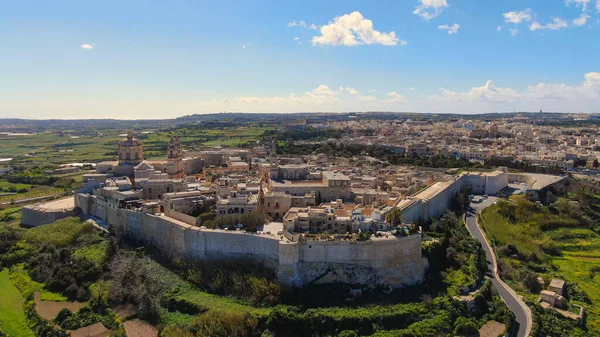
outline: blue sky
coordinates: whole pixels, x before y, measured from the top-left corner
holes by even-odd
[[[49,118],[164,118],[196,113],[228,111],[264,112],[327,111],[373,111],[458,112],[533,111],[600,112],[600,0],[502,0],[302,1],[51,1],[21,1],[0,2],[0,117]]]

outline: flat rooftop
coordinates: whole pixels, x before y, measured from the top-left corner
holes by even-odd
[[[39,211],[55,211],[70,210],[74,208],[74,202],[75,200],[73,196],[70,196],[65,198],[55,200],[45,203],[35,205],[27,206],[23,206],[26,207],[33,208]]]
[[[415,195],[415,198],[417,198],[425,200],[430,199],[447,188],[449,187],[452,182],[437,182],[432,185],[426,188],[422,191]]]

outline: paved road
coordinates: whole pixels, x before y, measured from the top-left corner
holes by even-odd
[[[532,323],[531,311],[515,292],[509,287],[499,278],[498,273],[496,259],[489,244],[485,238],[483,233],[479,227],[477,221],[477,217],[475,213],[467,212],[466,223],[467,227],[472,236],[476,238],[482,245],[485,252],[489,270],[493,272],[494,277],[490,279],[501,297],[516,317],[518,328],[517,337],[527,337],[531,333]],[[490,197],[480,203],[472,203],[471,206],[477,214],[486,207],[496,202],[498,199],[494,197]]]

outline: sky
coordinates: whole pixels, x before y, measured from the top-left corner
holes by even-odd
[[[467,0],[321,1],[225,1],[140,1],[21,0],[0,2],[0,118],[117,118],[121,119],[168,118],[198,113],[233,112],[316,112],[380,111],[454,113],[509,112],[517,111],[600,112],[600,0]]]

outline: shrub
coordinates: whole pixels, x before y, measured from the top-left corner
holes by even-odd
[[[476,325],[472,320],[465,317],[460,317],[456,320],[455,325],[454,334],[457,335],[469,335],[474,334],[478,332],[478,329]]]

